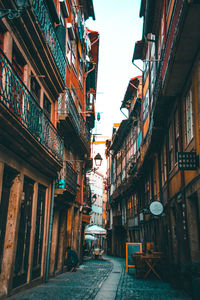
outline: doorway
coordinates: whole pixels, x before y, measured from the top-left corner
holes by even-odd
[[[13,288],[14,288],[23,284],[26,283],[27,280],[29,256],[30,241],[31,227],[32,207],[34,182],[30,179],[28,177],[24,177],[24,181],[23,192],[21,202],[20,217],[19,232],[18,230],[17,248],[15,262],[14,274],[13,281]]]

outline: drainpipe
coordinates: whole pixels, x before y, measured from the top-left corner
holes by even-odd
[[[55,187],[55,180],[54,180],[52,185],[52,189],[51,204],[50,215],[49,230],[48,241],[47,248],[47,252],[46,267],[45,282],[49,281],[48,280],[50,259],[51,241],[52,234],[53,218],[54,201]]]

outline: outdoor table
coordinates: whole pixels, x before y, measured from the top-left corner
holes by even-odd
[[[142,274],[144,270],[144,264],[141,260],[141,256],[145,254],[141,252],[135,252],[134,255],[131,255],[133,260],[133,264],[135,265],[135,277],[137,278],[142,277]]]
[[[160,252],[157,252],[149,254],[141,253],[136,253],[133,255],[132,256],[135,266],[135,277],[139,277],[145,279],[148,277],[151,272],[160,280],[162,280],[160,276],[155,268],[156,266],[161,260],[162,253]]]
[[[160,280],[162,280],[160,276],[155,268],[158,263],[159,263],[161,259],[161,255],[156,254],[156,255],[151,254],[147,254],[143,256],[140,256],[141,262],[143,262],[146,267],[147,265],[147,268],[146,273],[145,273],[143,278],[146,279],[152,271],[153,274],[154,273],[155,276]]]

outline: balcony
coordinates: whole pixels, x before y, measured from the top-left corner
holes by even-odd
[[[54,26],[52,22],[50,17],[49,12],[43,0],[34,0],[32,6],[33,7],[33,11],[36,17],[42,31],[44,39],[48,46],[51,52],[58,69],[61,75],[63,81],[65,82],[66,76],[66,61],[55,31]]]
[[[77,190],[77,172],[75,171],[70,163],[66,161],[63,165],[64,165],[62,170],[60,172],[60,179],[58,180],[56,185],[55,194],[57,201],[63,201],[74,200],[76,196]]]
[[[82,116],[81,114],[80,116],[80,136],[85,148],[88,153],[90,152],[90,133],[88,129],[85,121]]]
[[[184,89],[186,80],[195,61],[197,52],[199,48],[199,33],[198,29],[200,26],[200,20],[199,16],[200,12],[200,4],[196,1],[187,2],[183,0],[177,0],[175,4],[174,3],[173,13],[169,28],[162,52],[157,72],[157,76],[154,91],[153,93],[155,101],[154,105],[158,106],[155,117],[161,120],[166,114],[166,109],[170,107],[169,101],[173,101],[173,97],[177,95],[181,95]],[[160,100],[162,100],[163,112],[160,111]]]
[[[40,144],[39,148],[43,148],[43,151],[49,152],[47,156],[51,156],[58,161],[58,163],[62,164],[63,150],[63,141],[55,128],[39,105],[18,75],[12,67],[9,61],[2,51],[0,49],[0,104],[2,107],[1,121],[2,127],[5,126],[5,131],[2,133],[5,137],[5,141],[13,139],[7,143],[10,145],[17,139],[19,144],[21,156],[24,150],[24,157],[31,156],[30,152],[34,151],[33,143],[37,149]],[[13,149],[17,151],[17,146],[15,145]],[[35,159],[37,152],[34,152]],[[29,147],[25,144],[29,142]],[[11,138],[12,134],[14,138]]]
[[[84,153],[89,153],[90,151],[90,133],[87,127],[87,125],[85,121],[82,116],[82,115],[79,114],[69,90],[66,90],[64,103],[63,103],[61,98],[59,99],[58,104],[58,111],[59,127],[62,133],[62,134],[68,143],[70,142],[77,145]]]
[[[63,105],[62,100],[63,99],[59,98],[58,103],[58,117],[61,122],[63,121],[67,123],[65,124],[69,131],[75,131],[77,135],[80,135],[80,121],[79,114],[76,107],[73,99],[69,90],[67,89],[65,92],[64,104]]]
[[[30,7],[24,10],[22,15],[14,21],[7,20],[5,31],[13,32],[14,41],[16,38],[21,49],[22,46],[25,57],[31,65],[37,76],[39,76],[44,85],[56,99],[59,93],[63,92],[65,88],[66,78],[66,63],[64,51],[65,47],[65,28],[60,29],[61,25],[55,26],[52,19],[52,11],[49,10],[47,4],[49,3],[53,3],[53,1],[37,0],[32,0]],[[0,1],[3,2],[0,8],[15,9],[15,1]],[[57,15],[56,9],[54,14]],[[59,21],[59,17],[58,17],[57,23]]]

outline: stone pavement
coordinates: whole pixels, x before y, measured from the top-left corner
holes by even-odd
[[[146,280],[139,279],[135,279],[133,274],[127,274],[126,271],[125,261],[124,259],[120,262],[123,266],[122,274],[119,282],[115,300],[172,300],[190,300],[191,298],[183,291],[172,288],[168,283],[160,281],[154,278]]]
[[[17,294],[9,298],[9,300],[31,300],[35,299],[40,300],[76,300],[74,299],[83,300],[87,300],[94,299],[102,284],[105,279],[107,278],[113,267],[113,265],[110,261],[104,260],[87,260],[84,264],[80,265],[76,272],[66,272],[51,279],[48,282],[32,288],[26,291]]]
[[[84,300],[155,300],[188,300],[192,299],[182,291],[174,289],[167,283],[161,282],[157,280],[143,280],[135,279],[133,275],[126,274],[125,265],[125,259],[104,256],[104,260],[87,260],[78,268],[76,272],[66,272],[51,279],[46,283],[19,293],[9,298],[9,300],[30,300],[34,299],[41,300],[77,300],[75,299]]]

